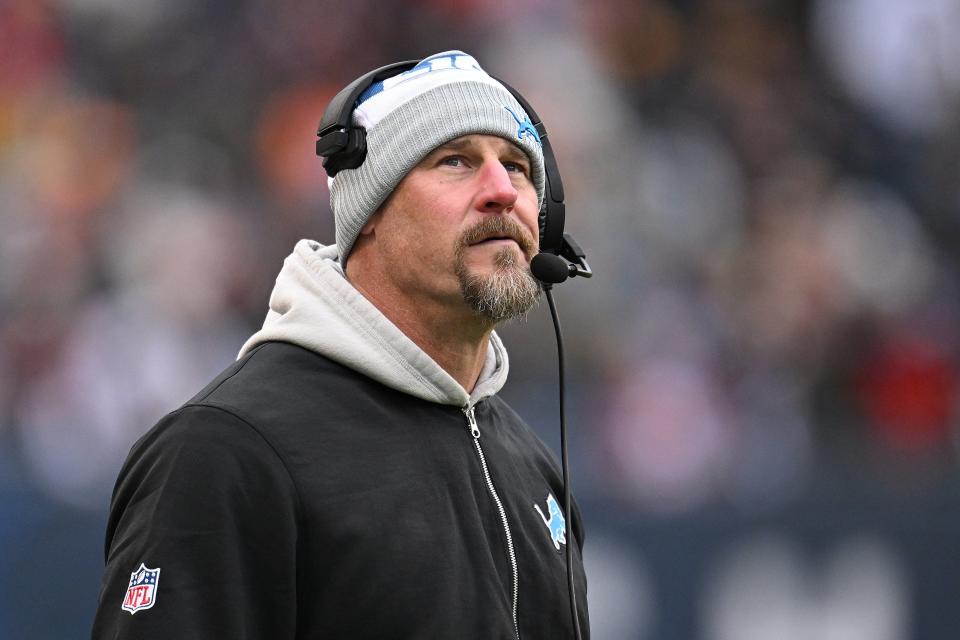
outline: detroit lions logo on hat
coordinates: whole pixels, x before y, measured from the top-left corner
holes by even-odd
[[[566,524],[564,516],[557,501],[552,494],[548,494],[547,499],[547,508],[549,515],[549,519],[545,516],[539,505],[535,504],[534,507],[541,517],[549,532],[551,540],[558,552],[561,544],[567,544],[566,535]]]
[[[510,113],[518,124],[517,139],[522,140],[523,136],[530,135],[537,143],[542,145],[539,133],[534,126],[528,116],[525,115],[524,119],[522,121],[510,107],[506,106],[504,108]]]

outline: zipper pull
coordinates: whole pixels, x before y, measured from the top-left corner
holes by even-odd
[[[473,406],[468,406],[463,409],[463,411],[467,418],[471,434],[475,439],[479,439],[480,433],[476,420]]]

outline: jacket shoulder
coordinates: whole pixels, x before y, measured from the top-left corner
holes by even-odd
[[[167,415],[134,446],[121,471],[114,492],[106,534],[106,563],[93,634],[94,638],[261,637],[292,637],[296,612],[291,594],[296,593],[295,557],[303,511],[298,492],[285,464],[256,430],[235,415],[215,407],[190,404]],[[129,589],[131,574],[139,566],[151,567],[159,578],[144,598],[132,599]],[[151,614],[133,616],[145,599],[150,602]],[[258,553],[237,553],[239,549],[256,549]]]
[[[303,388],[306,377],[326,376],[335,377],[349,377],[352,371],[320,355],[291,343],[279,342],[268,342],[258,346],[229,366],[186,404],[203,404],[248,398],[253,394],[279,389],[290,389],[295,390]]]
[[[353,396],[372,380],[319,354],[294,344],[282,342],[267,342],[257,347],[227,368],[186,404],[217,406],[233,412],[260,427],[258,416],[268,415],[279,408],[295,410],[300,406],[308,404],[312,405],[321,397]]]

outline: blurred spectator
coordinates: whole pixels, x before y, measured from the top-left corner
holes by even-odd
[[[258,254],[236,214],[200,196],[175,189],[141,187],[128,198],[126,215],[106,248],[110,280],[117,286],[111,293],[91,298],[71,317],[68,333],[56,359],[30,383],[14,410],[25,454],[33,475],[52,496],[81,506],[100,507],[131,444],[164,413],[185,401],[233,356],[247,333],[231,314],[233,302],[254,284],[251,259]]]
[[[912,134],[931,134],[954,119],[960,100],[960,70],[954,62],[960,57],[960,44],[956,31],[960,22],[960,4],[954,0],[917,0],[907,3],[888,3],[881,0],[852,0],[845,2],[821,0],[814,3],[813,38],[827,66],[850,95],[877,114],[891,126]]]
[[[704,616],[706,624],[703,637],[712,640],[760,640],[774,637],[786,640],[844,638],[850,640],[904,640],[909,637],[909,601],[905,588],[909,580],[895,554],[882,540],[864,536],[840,541],[834,549],[815,560],[802,552],[788,537],[766,534],[744,540],[718,567],[708,583]]]

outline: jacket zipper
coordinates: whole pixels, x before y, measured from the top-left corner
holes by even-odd
[[[480,442],[480,431],[475,416],[473,404],[463,408],[479,459],[487,487],[494,501],[499,513],[507,542],[508,555],[512,571],[513,586],[512,599],[512,614],[515,633],[516,638],[520,638],[517,614],[518,604],[518,566],[512,537],[505,509],[493,483]]]

